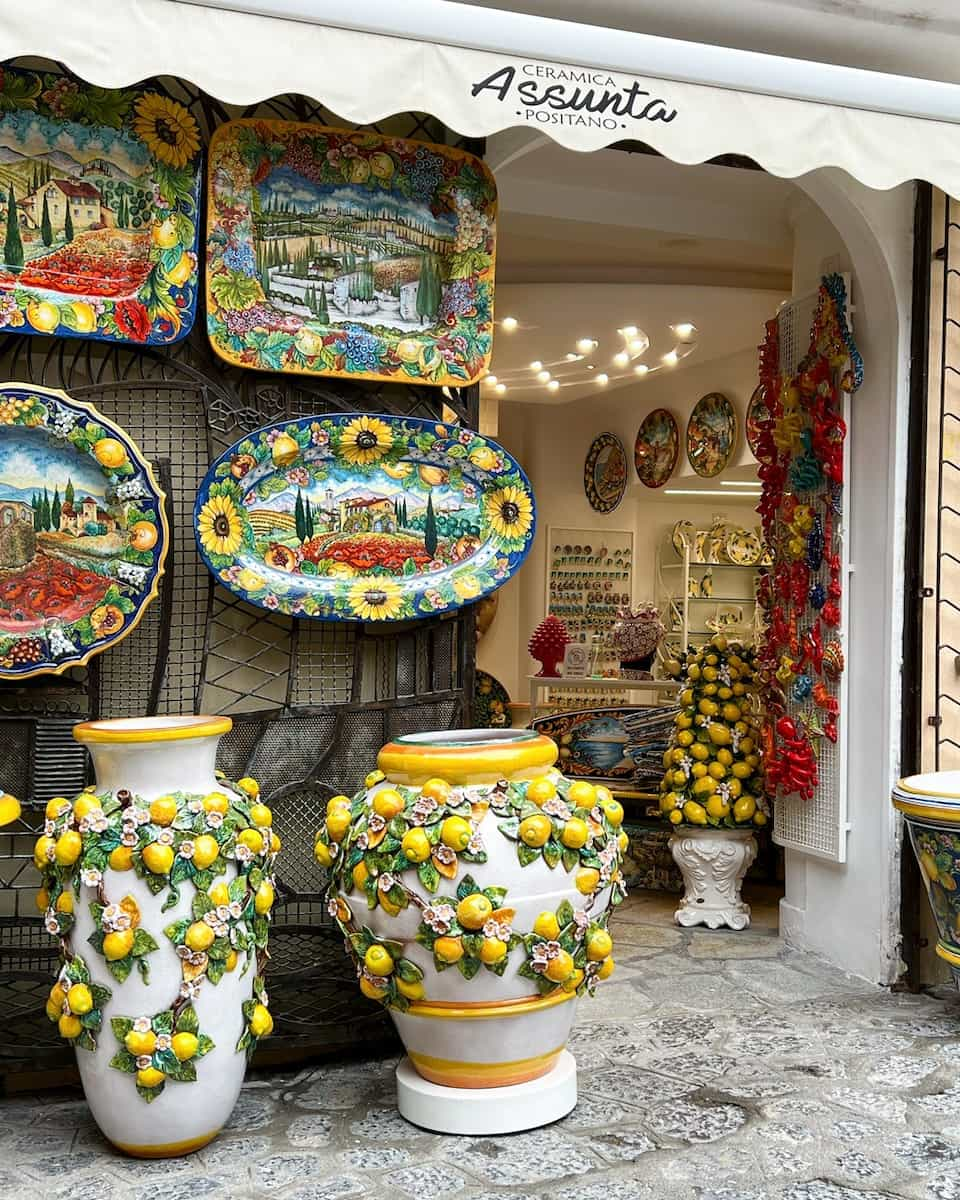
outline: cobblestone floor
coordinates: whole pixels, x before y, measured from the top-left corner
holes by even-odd
[[[960,1200],[960,998],[946,991],[939,997],[896,995],[866,985],[783,947],[769,926],[740,934],[681,931],[662,924],[662,909],[640,899],[624,905],[615,922],[619,970],[595,1001],[582,1001],[572,1046],[580,1064],[580,1104],[571,1116],[548,1129],[498,1138],[443,1137],[418,1130],[401,1119],[392,1106],[394,1061],[338,1065],[254,1079],[246,1086],[229,1127],[215,1143],[187,1159],[144,1163],[119,1158],[104,1144],[81,1100],[54,1096],[16,1098],[0,1104],[0,1197],[70,1200],[253,1200],[336,1200],[353,1197],[437,1200],[880,1200]]]

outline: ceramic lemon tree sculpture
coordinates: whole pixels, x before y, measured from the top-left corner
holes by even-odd
[[[255,973],[251,999],[243,1003],[243,1031],[235,1049],[248,1052],[273,1029],[263,984],[270,913],[275,898],[274,865],[279,845],[269,808],[259,801],[259,786],[250,778],[205,794],[178,792],[156,797],[148,805],[125,789],[112,792],[88,788],[73,801],[57,796],[46,805],[44,830],[35,845],[34,860],[43,880],[36,898],[48,932],[60,941],[62,964],[45,1009],[63,1037],[79,1049],[96,1052],[112,990],[95,978],[106,973],[121,986],[135,969],[145,985],[150,983],[150,962],[164,942],[173,946],[181,967],[177,993],[158,996],[158,1009],[147,1015],[110,1014],[110,1026],[117,1045],[108,1067],[133,1076],[137,1093],[148,1103],[159,1097],[168,1082],[195,1082],[200,1062],[215,1046],[201,1028],[194,1005],[204,986],[215,987],[227,972]],[[180,903],[183,888],[191,888],[190,916],[152,930],[145,929],[140,902],[120,883],[127,872],[145,885],[148,895],[162,897],[161,913]],[[73,944],[79,902],[86,900],[93,926],[84,955]]]
[[[768,823],[769,809],[764,788],[756,704],[755,652],[718,634],[702,648],[689,650],[683,659],[666,662],[667,672],[681,683],[680,710],[670,747],[664,752],[664,774],[660,789],[660,811],[676,829],[669,845],[686,883],[686,892],[676,916],[678,924],[741,927],[749,924],[749,908],[740,898],[740,884],[757,852],[752,830]]]
[[[334,796],[315,844],[316,860],[331,870],[330,907],[354,959],[363,994],[388,1005],[417,1072],[436,1083],[465,1087],[499,1086],[537,1077],[549,1069],[563,1048],[566,1032],[550,1024],[540,1033],[536,1022],[559,1002],[591,991],[613,972],[612,941],[607,929],[609,912],[625,895],[620,868],[626,837],[620,828],[624,810],[607,789],[584,782],[569,783],[552,766],[557,749],[549,739],[519,731],[500,733],[543,769],[512,772],[504,740],[476,745],[490,731],[469,731],[473,741],[459,744],[457,733],[434,736],[447,739],[444,752],[422,754],[410,769],[446,766],[445,773],[417,779],[403,767],[408,748],[403,737],[381,751],[381,766],[354,797]],[[513,1024],[496,1029],[497,1019],[515,1023],[526,1014],[525,1057],[503,1062],[495,1042],[514,1038]],[[484,1044],[463,1050],[452,1029],[461,1018]],[[480,1012],[492,1022],[481,1029],[473,1023]],[[544,1039],[546,1054],[532,1054]]]

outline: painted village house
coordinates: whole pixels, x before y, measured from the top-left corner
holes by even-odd
[[[52,179],[37,190],[24,197],[19,203],[22,227],[29,230],[40,230],[42,222],[44,196],[46,200],[52,228],[56,231],[64,230],[68,207],[75,232],[113,224],[113,212],[104,204],[100,191],[92,183],[61,179]]]
[[[340,528],[345,532],[372,532],[391,533],[396,532],[397,521],[394,503],[391,499],[375,497],[367,499],[343,500],[340,506]]]
[[[74,503],[66,502],[62,505],[59,530],[77,536],[112,533],[116,528],[116,520],[106,511],[98,506],[97,502],[89,496]]]

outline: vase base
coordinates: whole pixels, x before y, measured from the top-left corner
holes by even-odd
[[[172,1158],[186,1156],[206,1146],[217,1137],[220,1132],[219,1128],[213,1131],[191,1139],[171,1143],[152,1145],[131,1145],[115,1141],[111,1142],[119,1151],[131,1157],[146,1159]]]
[[[398,1107],[401,1115],[415,1125],[431,1131],[450,1134],[485,1136],[513,1133],[541,1127],[560,1119],[573,1110],[577,1102],[577,1071],[575,1058],[565,1049],[551,1071],[529,1082],[492,1088],[457,1088],[437,1085],[421,1077],[406,1056],[396,1070]]]
[[[744,904],[740,909],[704,910],[682,907],[677,910],[674,915],[675,922],[680,926],[688,928],[703,925],[712,930],[727,927],[736,931],[741,931],[749,927],[751,922],[751,914],[749,906]]]

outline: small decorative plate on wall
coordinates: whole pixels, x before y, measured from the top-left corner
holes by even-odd
[[[634,450],[635,468],[640,481],[649,488],[661,488],[670,478],[676,466],[679,452],[679,433],[676,420],[668,410],[659,407],[647,415],[641,425],[636,438]]]
[[[764,385],[760,384],[753,392],[748,407],[745,420],[745,434],[749,447],[755,458],[761,460],[758,452],[759,442],[763,424],[771,419],[771,414],[766,402]]]
[[[113,342],[165,345],[184,337],[193,325],[197,296],[197,223],[201,162],[200,135],[196,121],[184,105],[158,92],[142,88],[115,90],[94,87],[65,75],[5,68],[0,76],[0,218],[4,232],[0,263],[0,330],[88,338]]]
[[[535,508],[529,481],[506,450],[472,431],[427,420],[367,414],[337,414],[311,417],[263,428],[234,445],[213,464],[202,483],[195,506],[195,531],[201,555],[218,582],[253,605],[294,616],[365,621],[408,620],[459,608],[499,588],[520,567],[535,537]]]
[[[625,449],[619,438],[611,433],[603,433],[594,439],[587,454],[584,467],[584,487],[588,501],[595,510],[602,513],[609,513],[616,509],[625,494],[627,478],[627,462]]]
[[[475,691],[473,701],[473,724],[479,728],[505,728],[511,725],[510,700],[509,695],[500,681],[486,671],[477,668],[475,675]]]
[[[494,178],[483,161],[456,148],[288,121],[236,120],[220,126],[211,139],[208,206],[207,287],[208,329],[214,351],[228,362],[255,369],[418,384],[461,386],[475,382],[489,367],[492,337],[497,192]]]
[[[59,392],[18,383],[0,384],[0,678],[17,679],[39,674],[57,674],[84,663],[131,633],[156,595],[169,542],[163,496],[150,467],[127,434],[88,405]]]
[[[688,460],[696,473],[702,477],[711,478],[719,474],[730,462],[736,447],[738,428],[736,412],[728,399],[719,393],[710,393],[701,398],[693,410],[688,422],[686,436]]]

